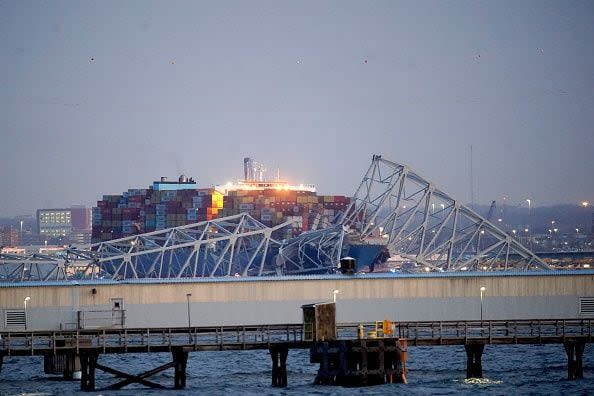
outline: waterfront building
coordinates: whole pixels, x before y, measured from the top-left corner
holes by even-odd
[[[50,243],[57,242],[81,243],[79,244],[89,243],[91,234],[91,209],[78,205],[70,208],[42,209],[37,209],[37,227],[40,238],[43,242],[47,241]]]
[[[0,246],[4,246],[13,247],[19,245],[20,242],[18,230],[14,227],[10,225],[7,225],[0,228]]]

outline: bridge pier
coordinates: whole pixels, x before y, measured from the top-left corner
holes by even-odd
[[[485,344],[478,343],[476,344],[465,344],[465,349],[467,356],[467,378],[483,378],[482,367],[482,362],[481,360],[484,349]]]
[[[81,351],[80,355],[81,375],[81,391],[95,391],[95,371],[97,365],[98,353],[94,351]]]
[[[288,347],[285,345],[278,345],[272,346],[269,349],[272,361],[272,387],[287,387],[287,375],[286,362],[288,354]]]
[[[406,383],[406,377],[407,339],[378,338],[376,339],[366,339],[343,341],[333,341],[319,342],[312,346],[310,353],[310,362],[321,364],[315,380],[315,384],[351,386],[363,386],[388,383]]]
[[[186,386],[186,371],[188,355],[188,351],[181,349],[177,349],[172,352],[173,356],[174,368],[174,389],[184,389]]]
[[[95,379],[95,375],[96,369],[112,374],[119,378],[123,378],[123,380],[108,386],[107,389],[120,389],[132,383],[138,383],[153,388],[157,388],[164,389],[162,385],[150,381],[145,379],[169,368],[174,368],[174,389],[184,389],[186,386],[186,371],[188,355],[188,348],[174,348],[172,351],[173,360],[159,367],[137,375],[132,375],[97,363],[99,352],[94,350],[81,350],[80,356],[81,374],[81,391],[95,391],[96,386]]]
[[[577,341],[573,340],[571,341],[564,341],[564,347],[567,355],[568,361],[568,380],[583,379],[583,354],[585,347],[585,341]]]
[[[56,353],[51,352],[44,354],[44,374],[62,374],[65,380],[71,380],[75,378],[74,374],[81,371],[80,362],[80,358],[75,351],[64,351],[66,352]]]

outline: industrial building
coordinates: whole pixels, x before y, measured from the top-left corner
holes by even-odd
[[[187,326],[190,315],[192,326],[246,325],[296,323],[301,322],[301,305],[336,300],[337,304],[337,321],[341,323],[359,323],[385,319],[396,321],[428,321],[543,319],[594,318],[594,270],[577,271],[520,272],[510,273],[458,273],[338,275],[231,278],[114,280],[0,283],[0,318],[4,317],[0,330],[35,329],[41,330],[110,328],[161,327],[165,328]]]

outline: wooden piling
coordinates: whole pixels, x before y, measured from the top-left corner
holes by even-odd
[[[482,368],[482,364],[481,360],[485,345],[481,343],[477,343],[475,344],[466,344],[465,348],[467,356],[467,378],[483,378]]]
[[[565,342],[564,345],[568,360],[568,380],[583,379],[583,354],[585,347],[585,341],[577,341],[571,340]]]

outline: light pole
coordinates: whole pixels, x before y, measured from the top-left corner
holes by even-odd
[[[532,229],[531,220],[531,204],[532,200],[530,199],[526,199],[526,200],[528,204],[528,225],[527,229],[531,230]],[[528,244],[529,248],[532,249],[532,243],[531,236],[532,235],[528,234],[529,243]]]
[[[26,296],[24,299],[24,305],[25,323],[25,330],[27,330],[27,304],[29,300],[30,302],[30,296]]]
[[[188,329],[192,328],[191,327],[191,322],[190,305],[190,298],[192,295],[191,293],[187,293],[186,295],[187,299],[187,313],[188,325]]]
[[[480,288],[480,317],[481,323],[483,320],[483,296],[486,290],[486,287],[482,286]]]
[[[338,295],[340,291],[336,289],[335,290],[334,289],[332,293],[333,295],[333,302],[336,303],[337,297],[337,293]]]

